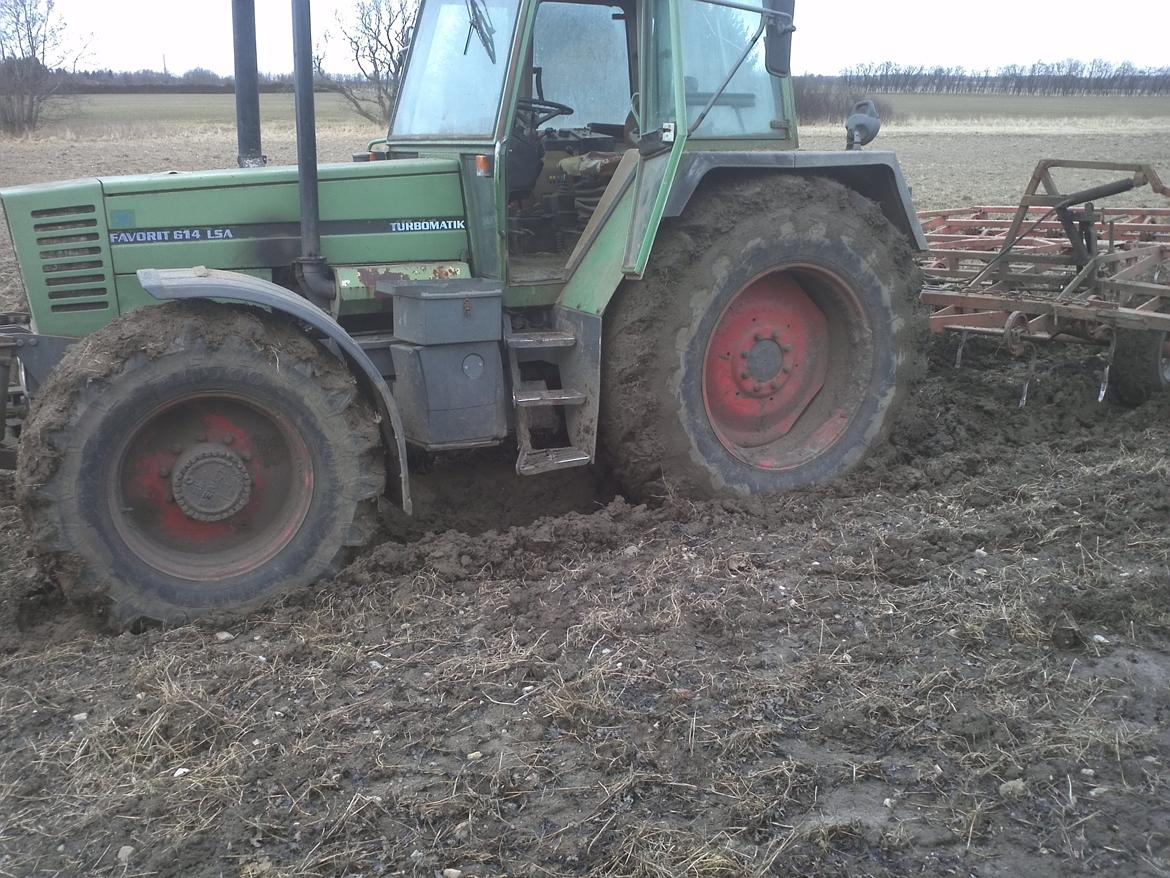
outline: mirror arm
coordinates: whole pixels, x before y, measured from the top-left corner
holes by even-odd
[[[746,3],[741,3],[734,0],[695,0],[698,2],[756,13],[773,19],[787,20],[786,28],[792,28],[781,33],[795,32],[795,28],[793,25],[794,19],[791,14],[777,11]]]

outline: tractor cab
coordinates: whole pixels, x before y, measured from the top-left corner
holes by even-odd
[[[628,187],[638,190],[620,247],[621,268],[644,268],[644,256],[685,144],[716,143],[722,148],[792,150],[798,144],[787,68],[793,3],[752,4],[709,0],[626,0],[620,3],[567,0],[423,0],[388,140],[390,157],[407,153],[480,152],[477,174],[493,178],[491,200],[499,223],[490,241],[481,241],[480,266],[492,265],[509,286],[536,301],[552,301],[573,273]]]

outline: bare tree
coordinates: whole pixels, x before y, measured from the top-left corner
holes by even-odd
[[[56,10],[54,0],[0,0],[0,132],[11,135],[25,134],[35,129],[40,121],[44,107],[60,87],[61,79],[54,70],[65,61],[63,53],[65,25]]]
[[[338,15],[338,25],[344,42],[361,75],[352,77],[333,76],[325,72],[322,53],[318,52],[316,63],[319,84],[341,95],[357,113],[374,123],[388,124],[405,59],[405,52],[418,8],[418,0],[357,0],[351,17],[347,20]]]

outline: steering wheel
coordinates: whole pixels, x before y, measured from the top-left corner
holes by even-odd
[[[517,103],[517,108],[530,114],[532,128],[537,129],[558,116],[575,114],[575,109],[565,104],[541,98],[518,98]]]

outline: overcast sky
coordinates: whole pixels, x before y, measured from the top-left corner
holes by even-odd
[[[974,69],[1045,60],[1104,58],[1115,63],[1130,61],[1142,67],[1169,64],[1170,0],[1122,0],[1112,3],[1066,0],[1051,3],[987,0],[798,0],[794,65],[797,72],[835,73],[852,64],[893,60],[903,64],[960,65]],[[153,2],[149,0],[55,0],[75,38],[89,38],[90,46],[85,68],[161,69],[164,63],[175,74],[200,66],[228,75],[232,72],[230,0],[200,0],[196,2]],[[269,73],[292,71],[290,0],[257,0],[259,68]],[[325,30],[336,30],[336,15],[353,7],[353,0],[313,0],[313,23],[318,39]],[[352,67],[339,46],[327,56],[329,68],[341,73]]]

